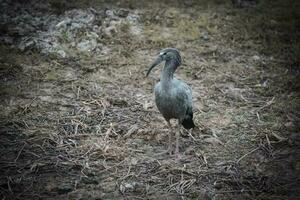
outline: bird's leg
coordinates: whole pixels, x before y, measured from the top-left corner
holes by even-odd
[[[180,123],[178,123],[176,131],[176,144],[175,151],[175,155],[178,156],[179,152],[179,144],[180,130],[180,126],[181,128]]]
[[[172,152],[172,147],[173,133],[172,127],[170,121],[167,121],[169,129],[169,142],[167,151],[171,156]]]
[[[157,156],[167,154],[171,155],[172,153],[172,145],[173,135],[173,131],[170,121],[167,121],[168,126],[169,130],[168,129],[169,140],[168,149],[160,153],[156,154]]]

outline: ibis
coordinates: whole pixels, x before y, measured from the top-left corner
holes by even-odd
[[[165,60],[165,64],[161,73],[160,82],[156,83],[154,88],[155,98],[155,102],[158,109],[163,116],[167,123],[170,130],[169,137],[169,143],[167,151],[171,156],[173,149],[172,145],[174,138],[174,131],[176,139],[175,150],[175,154],[178,155],[179,151],[179,140],[181,125],[186,129],[191,129],[195,127],[193,119],[192,91],[192,89],[184,82],[173,77],[176,70],[181,64],[181,58],[180,54],[178,50],[174,48],[166,48],[160,51],[156,59],[150,67],[148,71],[146,76],[148,76],[153,68],[161,63]],[[175,132],[172,128],[170,121],[172,119],[178,120],[178,123]]]

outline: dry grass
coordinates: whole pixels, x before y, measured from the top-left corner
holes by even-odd
[[[0,195],[5,199],[158,199],[296,199],[299,182],[299,124],[299,55],[296,54],[299,44],[298,14],[290,11],[285,17],[274,15],[278,9],[288,9],[278,2],[267,4],[263,2],[256,7],[239,10],[217,1],[210,4],[203,4],[192,1],[193,9],[176,3],[170,8],[167,3],[141,8],[138,2],[127,1],[118,6],[139,7],[144,38],[131,37],[129,23],[121,23],[115,37],[102,39],[112,53],[104,58],[94,54],[82,55],[76,59],[65,59],[45,57],[33,52],[22,53],[3,45],[0,49],[1,70],[1,130]],[[180,150],[182,154],[181,160],[177,161],[172,157],[155,155],[165,149],[168,130],[153,103],[152,90],[154,80],[144,78],[144,72],[160,47],[174,46],[182,50],[183,64],[176,75],[188,82],[194,90],[195,120],[198,127],[190,137],[187,132],[182,133]],[[159,70],[152,75],[158,77]],[[296,2],[294,8],[299,6]]]

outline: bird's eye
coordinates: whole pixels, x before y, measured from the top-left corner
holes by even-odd
[[[160,56],[165,55],[168,53],[166,52],[160,52],[159,55],[162,55]]]

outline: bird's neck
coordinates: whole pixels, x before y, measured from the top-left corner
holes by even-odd
[[[178,66],[174,60],[168,60],[170,61],[166,61],[165,65],[161,74],[161,80],[162,88],[165,90],[169,90],[171,88],[172,84],[173,76],[175,71]]]

